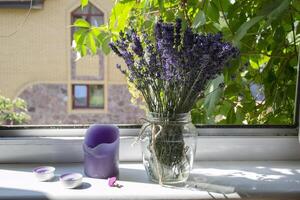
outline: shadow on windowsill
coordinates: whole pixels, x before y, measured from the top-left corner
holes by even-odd
[[[38,199],[39,200],[49,200],[49,199],[44,193],[30,190],[17,189],[13,188],[6,188],[0,187],[0,191],[1,197],[0,195],[0,200],[17,200],[21,199],[27,200],[31,199],[30,200]]]

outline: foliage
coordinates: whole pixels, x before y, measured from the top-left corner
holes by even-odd
[[[82,27],[75,33],[76,49],[84,56],[88,51],[96,52],[98,48],[106,53],[109,53],[108,44],[111,39],[117,40],[119,31],[126,30],[129,25],[135,27],[138,32],[150,32],[155,24],[160,18],[166,21],[173,21],[178,17],[183,19],[183,26],[191,25],[195,31],[206,33],[213,33],[222,32],[225,39],[234,43],[241,50],[241,58],[231,63],[231,68],[225,68],[224,77],[219,77],[207,89],[205,98],[197,102],[192,113],[194,122],[206,124],[292,124],[294,111],[296,83],[298,47],[300,42],[300,29],[299,25],[300,15],[300,0],[175,0],[117,0],[112,10],[108,23],[100,27],[93,27],[85,25],[81,26],[77,20],[75,26]],[[215,87],[220,80],[224,81],[225,86],[222,90]],[[259,92],[255,93],[252,87],[256,87]]]
[[[27,111],[27,105],[25,101],[23,99],[19,98],[12,100],[3,96],[0,96],[0,124],[13,125],[23,124],[30,119],[30,116],[26,113]]]

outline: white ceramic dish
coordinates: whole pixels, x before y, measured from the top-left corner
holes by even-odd
[[[51,166],[42,166],[38,167],[37,166],[34,170],[33,168],[33,172],[38,180],[41,181],[46,181],[51,180],[54,176],[55,168]]]
[[[60,181],[65,188],[76,188],[80,186],[81,186],[82,182],[82,178],[83,178],[82,174],[78,173],[66,173],[68,174],[64,174],[60,176]]]

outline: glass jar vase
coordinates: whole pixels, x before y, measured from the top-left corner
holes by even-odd
[[[148,113],[146,123],[143,124],[141,132],[142,134],[141,140],[142,146],[143,163],[148,176],[151,181],[167,185],[171,185],[185,183],[188,178],[193,165],[194,158],[196,150],[196,128],[191,122],[191,117],[190,113],[184,113],[171,116],[165,116],[159,113]]]

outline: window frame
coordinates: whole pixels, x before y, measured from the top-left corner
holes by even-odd
[[[76,17],[87,16],[87,19],[90,19],[91,16],[103,16],[104,18],[104,13],[93,4],[94,3],[89,2],[89,5],[91,5],[89,8],[89,12],[85,14],[84,13],[80,14],[77,14],[75,13],[78,8],[81,8],[81,6],[80,6],[73,11],[71,13],[71,20],[73,24],[74,22],[73,17]],[[94,15],[91,11],[92,6],[96,8],[101,14],[95,14],[94,12]],[[88,20],[87,20],[87,21],[91,22]]]
[[[283,126],[279,125],[267,126],[263,125],[247,126],[221,126],[197,125],[198,135],[196,139],[198,149],[195,158],[198,162],[199,160],[218,161],[249,161],[253,160],[257,161],[270,160],[300,160],[300,146],[298,141],[299,129],[299,67],[298,69],[296,102],[295,111],[295,124],[291,126]],[[0,151],[5,151],[8,153],[0,154],[0,163],[38,163],[61,162],[83,162],[83,156],[82,146],[85,132],[88,127],[87,125],[61,125],[59,126],[12,126],[0,127]],[[140,125],[119,125],[120,133],[120,155],[119,160],[122,162],[141,162],[141,150],[140,145],[132,145],[135,141],[141,127]]]
[[[89,89],[88,85],[84,84],[72,84],[72,109],[77,109],[88,108],[89,100]],[[82,106],[76,105],[76,96],[75,92],[76,90],[76,86],[85,86],[86,88],[86,106]]]
[[[211,161],[254,161],[277,160],[300,160],[300,147],[297,136],[244,136],[222,136],[200,136],[196,138],[197,146],[197,151],[195,157],[196,161],[202,160]],[[41,137],[42,130],[36,129],[37,136],[8,137],[4,138],[0,140],[0,151],[7,153],[0,154],[0,163],[47,163],[62,162],[66,163],[71,162],[83,162],[83,154],[82,145],[84,138],[83,136],[71,137],[63,136],[57,137],[57,129],[46,129],[48,137]],[[120,129],[120,155],[119,160],[122,162],[141,162],[141,147],[139,144],[131,145],[136,141],[136,136],[124,136],[129,134],[136,135],[138,129]],[[61,131],[69,131],[69,134],[74,134],[74,130],[81,132],[81,136],[87,129],[61,129]],[[49,132],[53,132],[53,136],[49,136]],[[32,130],[28,131],[32,134]],[[6,134],[11,135],[11,133]]]
[[[90,2],[87,4],[92,5],[89,8],[89,12],[86,14],[77,14],[75,13],[79,7],[80,8],[82,7],[80,6],[74,9],[71,13],[71,24],[74,24],[75,20],[76,22],[75,18],[79,18],[83,16],[85,16],[88,18],[85,20],[91,24],[91,17],[95,16],[99,16],[103,17],[103,21],[104,19],[104,14],[98,7],[93,4],[93,3]],[[94,7],[102,14],[92,14],[91,11],[92,6]],[[72,27],[71,30],[71,43],[72,45],[74,30],[75,32],[75,27]]]
[[[262,156],[266,159],[300,159],[300,151],[298,147],[299,121],[299,98],[300,100],[299,83],[300,72],[299,65],[300,60],[298,57],[298,71],[297,78],[294,123],[293,125],[224,125],[197,125],[198,134],[197,141],[203,140],[200,146],[198,143],[198,151],[211,160],[233,158],[241,159],[241,156],[238,156],[239,150],[250,151],[253,161]],[[0,147],[7,152],[4,154],[0,154],[0,163],[6,162],[34,162],[81,161],[82,156],[79,152],[79,147],[82,154],[81,146],[84,134],[88,126],[86,125],[58,125],[44,126],[40,125],[36,126],[0,126]],[[140,153],[135,146],[132,151],[130,145],[134,140],[140,129],[141,125],[119,125],[121,137],[121,146],[120,153],[124,155],[128,153],[126,161],[137,159],[136,155]],[[276,157],[272,151],[262,152],[257,153],[256,148],[262,149],[265,145],[273,145],[276,152],[283,152],[282,155]],[[40,151],[43,147],[52,149],[50,153],[45,156],[44,151]],[[76,159],[68,160],[72,157],[74,148],[78,149],[75,155]],[[228,157],[221,157],[228,152]],[[289,146],[289,142],[293,142],[293,146]],[[236,154],[229,155],[233,150]],[[240,143],[246,146],[242,148]],[[250,160],[247,156],[244,160]],[[37,154],[40,158],[35,158]],[[125,159],[121,155],[121,160]],[[27,154],[25,156],[19,153]],[[218,155],[212,158],[210,156]],[[29,148],[28,152],[26,148]]]
[[[88,109],[103,110],[105,109],[105,95],[104,84],[87,84],[79,83],[81,84],[72,83],[71,88],[72,86],[72,110]],[[90,106],[90,87],[92,86],[101,86],[103,90],[103,107]],[[85,106],[76,106],[75,103],[75,87],[77,86],[86,86],[87,90],[87,105]]]
[[[12,0],[8,1],[0,1],[0,8],[11,8],[16,9],[14,8],[23,9],[43,9],[45,0],[27,0],[19,1],[15,0]]]

